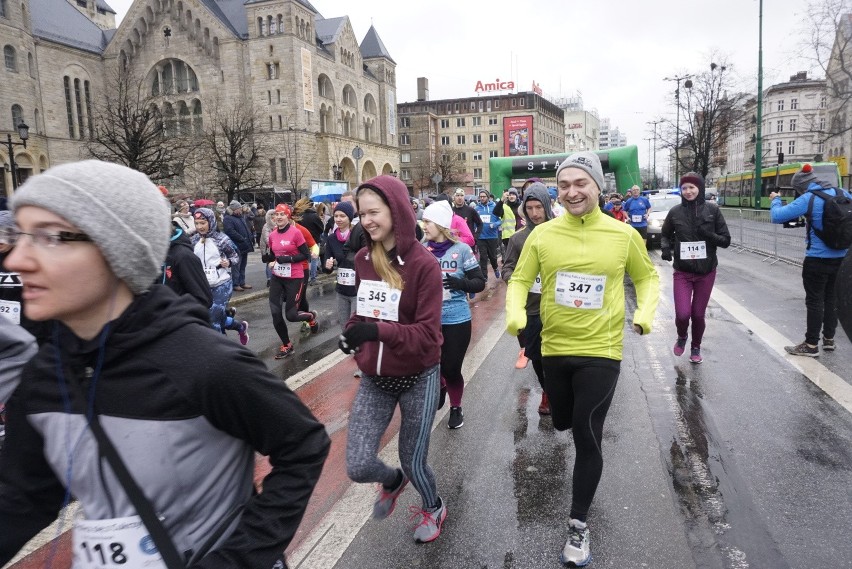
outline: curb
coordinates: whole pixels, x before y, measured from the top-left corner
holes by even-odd
[[[264,288],[253,292],[236,297],[231,298],[228,304],[231,306],[238,306],[259,299],[268,297],[269,292],[268,288]],[[324,284],[328,281],[334,281],[333,275],[330,275],[326,278],[317,277],[317,280]]]

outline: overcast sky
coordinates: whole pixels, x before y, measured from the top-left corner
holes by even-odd
[[[535,80],[549,97],[570,96],[580,90],[586,109],[596,109],[601,117],[608,117],[628,138],[628,144],[638,144],[641,165],[648,163],[648,142],[652,130],[645,122],[662,118],[674,118],[674,84],[663,81],[664,77],[708,69],[713,52],[725,56],[742,89],[756,92],[758,53],[758,0],[603,0],[580,2],[568,0],[529,0],[511,3],[456,0],[437,0],[401,3],[397,0],[310,0],[325,18],[348,15],[360,43],[372,23],[397,64],[398,103],[416,100],[416,77],[428,77],[431,100],[474,96],[476,81],[514,80],[520,91],[529,91]],[[806,3],[801,0],[769,0],[764,3],[763,41],[764,87],[788,80],[790,75],[801,70],[811,71],[812,63],[804,58],[802,43],[807,37]],[[107,0],[122,19],[133,0]],[[661,150],[656,160],[659,172],[666,159]]]

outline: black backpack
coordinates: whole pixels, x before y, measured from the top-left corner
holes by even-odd
[[[852,244],[852,201],[842,189],[835,189],[835,197],[821,190],[815,190],[810,192],[824,200],[824,204],[822,221],[823,229],[819,230],[814,225],[811,218],[815,196],[811,196],[806,216],[813,231],[829,248],[839,250],[848,249]],[[808,237],[808,248],[810,248],[810,237]]]

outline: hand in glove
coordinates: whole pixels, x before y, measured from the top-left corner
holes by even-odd
[[[358,351],[361,344],[368,341],[374,341],[378,339],[378,328],[376,323],[368,322],[360,322],[354,324],[345,330],[339,338],[339,347],[344,353],[349,354]]]
[[[671,261],[673,260],[671,248],[663,248],[661,251],[661,258],[665,261]]]
[[[466,285],[463,278],[456,277],[448,275],[445,275],[443,285],[445,289],[452,290],[465,291]]]
[[[277,256],[275,260],[280,264],[287,264],[292,263],[292,256],[288,256],[284,255],[286,256]]]

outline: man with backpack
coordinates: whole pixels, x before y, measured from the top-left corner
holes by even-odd
[[[834,336],[838,320],[836,308],[835,283],[839,268],[852,242],[852,196],[844,190],[831,187],[830,183],[820,181],[810,164],[806,164],[792,178],[791,184],[799,197],[784,207],[777,191],[770,194],[771,204],[770,208],[771,222],[781,224],[805,215],[807,243],[802,273],[807,313],[807,328],[804,342],[794,346],[784,346],[789,355],[816,357],[820,355],[819,338],[822,332],[822,350],[834,352],[835,346]]]

